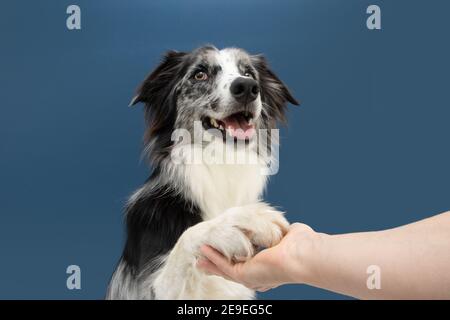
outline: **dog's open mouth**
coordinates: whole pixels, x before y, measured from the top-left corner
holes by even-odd
[[[209,117],[205,117],[203,120],[203,125],[206,130],[211,129],[216,129],[221,131],[223,137],[225,138],[227,135],[235,139],[240,140],[250,140],[255,134],[254,116],[252,112],[242,111],[233,114],[225,118],[221,119],[217,119]]]

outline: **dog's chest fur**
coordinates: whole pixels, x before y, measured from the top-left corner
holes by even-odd
[[[265,188],[267,177],[261,173],[263,168],[261,159],[258,159],[255,154],[255,158],[260,163],[250,164],[206,164],[208,163],[186,165],[183,169],[183,174],[190,196],[200,209],[204,220],[216,217],[222,213],[227,209],[248,204],[253,203],[259,200]],[[241,156],[236,153],[236,157]],[[247,151],[247,157],[249,152]]]

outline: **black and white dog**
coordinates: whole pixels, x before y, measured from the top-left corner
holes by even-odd
[[[269,131],[276,128],[277,122],[283,120],[287,102],[298,104],[286,87],[270,69],[262,55],[250,55],[241,49],[231,48],[219,50],[212,46],[205,46],[188,53],[171,51],[166,54],[162,62],[142,83],[132,103],[144,102],[148,128],[145,134],[145,146],[153,167],[152,174],[143,186],[130,197],[126,210],[127,239],[123,254],[108,288],[107,299],[254,299],[254,291],[241,285],[213,275],[208,275],[196,268],[196,260],[200,256],[199,247],[203,244],[209,244],[230,259],[241,260],[252,256],[257,248],[273,246],[279,242],[289,225],[281,213],[260,200],[267,180],[264,170],[273,159],[272,152],[261,152],[261,147],[269,144],[257,143],[257,131]],[[237,162],[235,158],[242,155],[257,161]],[[214,161],[204,160],[205,152],[216,155]],[[221,162],[218,158],[235,160]]]

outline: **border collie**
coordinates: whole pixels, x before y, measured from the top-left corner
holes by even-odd
[[[230,48],[219,50],[212,46],[205,46],[188,53],[168,51],[159,65],[142,83],[131,103],[144,102],[147,128],[144,139],[146,153],[149,157],[153,170],[146,183],[131,196],[126,207],[127,238],[123,254],[108,286],[107,299],[253,299],[256,291],[220,277],[206,274],[195,267],[201,244],[209,244],[233,261],[241,261],[254,255],[259,248],[270,247],[277,244],[290,226],[281,213],[260,200],[269,175],[264,171],[274,160],[272,144],[258,142],[257,132],[266,130],[269,141],[278,122],[284,120],[287,102],[299,105],[287,88],[269,67],[262,55],[250,55],[242,49]],[[205,153],[214,156],[212,161],[205,161]],[[236,162],[240,156],[254,161]],[[270,152],[261,152],[265,147]],[[216,161],[226,159],[234,161]]]

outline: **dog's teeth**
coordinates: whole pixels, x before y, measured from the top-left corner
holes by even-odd
[[[246,111],[244,115],[246,122],[247,120],[247,123],[251,124],[251,123],[253,119],[252,114],[250,114],[247,110],[247,113]]]
[[[215,127],[216,128],[220,127],[219,126],[216,120],[212,118],[210,120],[211,125]]]

